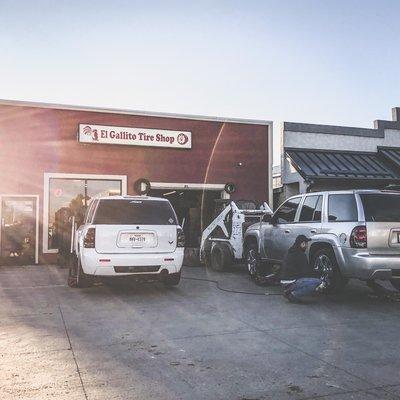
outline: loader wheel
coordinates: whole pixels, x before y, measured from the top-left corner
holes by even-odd
[[[204,263],[206,268],[212,268],[211,263],[211,254],[212,253],[208,252],[204,255]]]
[[[204,251],[203,256],[204,264],[206,268],[211,268],[211,255],[212,243],[208,240],[207,240],[204,246]]]
[[[249,244],[246,250],[245,257],[246,266],[249,274],[250,278],[256,282],[258,281],[260,276],[262,275],[261,272],[261,263],[258,251],[257,245],[252,243],[250,244]]]
[[[228,247],[224,244],[220,243],[216,243],[212,248],[211,253],[211,268],[216,271],[220,272],[225,270],[226,268],[232,264],[232,256],[230,251]]]

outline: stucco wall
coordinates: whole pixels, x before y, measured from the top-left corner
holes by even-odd
[[[400,130],[389,129],[385,129],[383,137],[369,137],[352,135],[306,132],[283,131],[283,148],[308,148],[313,149],[336,150],[359,151],[376,152],[379,146],[396,147],[400,147]],[[293,172],[289,162],[286,158],[282,158],[282,181],[284,185],[296,182],[300,182],[300,192],[303,192],[307,189],[302,178],[297,172]],[[342,127],[343,131],[347,128]]]

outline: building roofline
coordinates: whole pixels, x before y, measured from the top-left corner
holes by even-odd
[[[379,151],[380,150],[398,150],[396,151],[400,150],[400,147],[398,146],[377,146],[377,150]]]
[[[348,150],[326,149],[303,148],[295,147],[284,147],[284,152],[288,151],[295,152],[308,152],[329,153],[337,153],[341,154],[344,153],[348,154],[369,155],[375,155],[378,153],[374,151],[366,151]]]
[[[287,122],[283,122],[283,131],[309,133],[338,135],[383,138],[385,135],[385,130],[400,130],[400,107],[394,107],[392,110],[392,121],[380,120],[374,120],[374,128],[362,128],[358,127],[342,126],[318,124]]]
[[[341,126],[332,125],[312,124],[306,123],[284,122],[283,125],[283,131],[299,132],[310,133],[329,134],[340,135],[353,136],[376,137],[384,137],[384,134],[379,129],[369,128],[364,128]]]
[[[97,200],[148,200],[165,201],[163,202],[168,201],[168,199],[160,197],[149,196],[145,195],[118,195],[108,196],[100,195],[102,196],[93,197]]]
[[[63,110],[94,112],[143,116],[177,119],[197,120],[215,122],[225,122],[243,124],[251,124],[272,126],[273,121],[267,120],[231,118],[197,115],[181,114],[157,112],[142,111],[138,110],[120,109],[106,108],[86,106],[76,105],[59,104],[38,102],[14,100],[0,99],[0,105],[27,107],[42,108],[47,108]]]

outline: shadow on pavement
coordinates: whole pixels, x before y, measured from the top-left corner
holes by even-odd
[[[71,289],[66,286],[67,270],[52,266],[36,267],[0,268],[0,316],[1,320],[0,351],[3,366],[0,376],[0,399],[42,399],[48,397],[60,399],[206,399],[300,399],[312,396],[364,391],[364,398],[369,398],[367,392],[371,386],[400,383],[399,373],[372,376],[359,366],[342,362],[304,349],[314,340],[318,341],[323,330],[329,328],[332,336],[323,345],[338,352],[337,341],[345,350],[354,347],[354,329],[365,326],[377,333],[386,324],[392,324],[390,332],[380,334],[386,342],[395,339],[400,325],[397,320],[398,304],[373,296],[370,289],[359,283],[352,283],[343,293],[316,298],[305,307],[289,304],[280,295],[280,287],[260,287],[251,282],[243,268],[235,267],[224,273],[209,272],[201,268],[185,268],[181,285],[172,289],[160,283],[98,283],[89,289]],[[309,340],[299,343],[291,336],[297,329],[310,335]],[[400,366],[397,358],[386,362],[393,367]],[[377,345],[382,357],[390,357]],[[299,391],[289,390],[295,386]]]

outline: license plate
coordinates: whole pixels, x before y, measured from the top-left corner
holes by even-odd
[[[120,245],[128,247],[150,247],[154,245],[154,235],[151,233],[122,233],[120,237]]]

